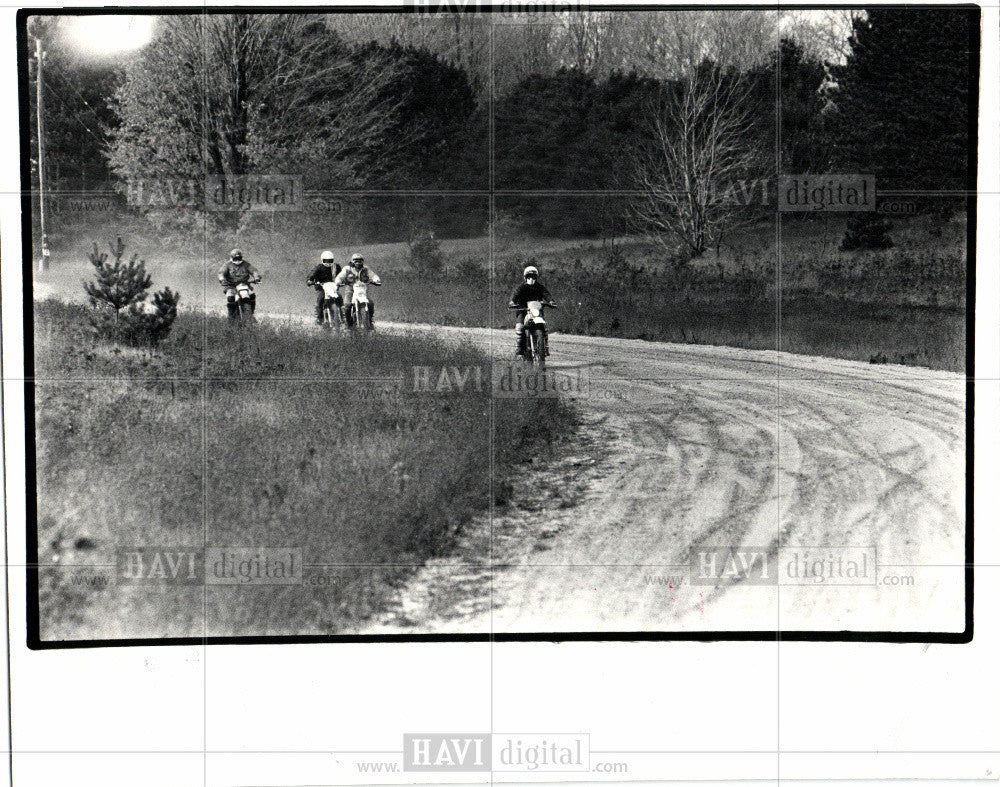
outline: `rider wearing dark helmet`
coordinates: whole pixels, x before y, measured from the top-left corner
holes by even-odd
[[[554,305],[548,290],[539,280],[539,273],[537,267],[530,265],[523,270],[523,282],[515,290],[509,299],[509,306],[516,309],[515,338],[515,354],[522,357],[525,352],[524,320],[527,313],[527,304],[531,301],[539,301],[547,305]]]
[[[262,281],[258,270],[243,259],[240,249],[235,248],[230,251],[230,258],[219,271],[218,278],[225,292],[228,313],[231,319],[238,315],[238,308],[236,302],[236,287],[240,284],[250,284]],[[251,313],[255,312],[256,295],[251,293],[250,300]]]
[[[333,282],[341,270],[341,266],[335,263],[332,251],[326,250],[321,253],[321,261],[312,272],[307,280],[307,284],[317,289],[316,312],[316,320],[319,325],[323,325],[323,306],[325,298],[325,292],[322,285],[329,282]],[[338,308],[342,307],[343,300],[338,292],[334,300]]]

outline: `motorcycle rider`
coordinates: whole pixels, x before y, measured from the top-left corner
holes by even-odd
[[[319,325],[323,325],[323,308],[325,297],[325,292],[322,285],[329,282],[333,282],[342,269],[340,265],[334,263],[334,255],[332,251],[326,250],[321,253],[321,261],[312,272],[307,280],[307,285],[313,287],[317,290],[316,311],[316,320]],[[343,300],[338,291],[334,301],[338,309],[343,309]]]
[[[555,306],[550,294],[546,287],[540,282],[538,269],[533,265],[529,265],[523,269],[523,282],[514,291],[509,300],[509,307],[516,309],[515,337],[515,356],[524,357],[526,341],[525,343],[524,321],[527,314],[527,304],[531,301],[539,301],[546,305]]]
[[[334,279],[334,283],[338,288],[345,285],[352,286],[357,281],[367,282],[377,286],[381,286],[381,281],[377,274],[365,265],[363,255],[355,253],[351,258],[349,266],[344,267]],[[374,329],[374,321],[375,303],[369,295],[369,313],[370,325]],[[353,319],[350,308],[347,309],[348,323],[353,327]],[[353,290],[352,292],[352,305],[353,303]]]
[[[237,285],[242,284],[247,285],[261,281],[261,276],[258,270],[244,260],[240,249],[235,248],[230,251],[229,259],[219,271],[218,278],[225,292],[227,308],[230,319],[238,319],[239,311],[236,301],[237,297],[236,290]],[[255,313],[256,295],[251,290],[250,302],[251,314]]]

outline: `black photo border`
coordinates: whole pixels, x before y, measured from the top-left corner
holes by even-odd
[[[723,642],[727,641],[800,642],[944,643],[967,644],[973,640],[974,575],[974,407],[976,255],[979,93],[982,25],[982,8],[975,4],[921,4],[880,4],[878,8],[965,11],[974,19],[969,29],[969,121],[966,196],[967,226],[966,380],[965,525],[965,629],[960,632],[906,631],[824,631],[570,632],[437,634],[318,635],[93,639],[50,641],[40,639],[35,422],[32,203],[30,145],[28,18],[35,16],[79,16],[119,14],[160,16],[229,13],[419,13],[421,8],[412,6],[315,6],[311,7],[249,6],[209,6],[20,8],[17,13],[17,46],[20,152],[23,303],[26,490],[26,549],[27,647],[32,650],[160,646],[349,643],[485,642],[664,641]],[[587,5],[589,11],[727,10],[754,8],[764,10],[864,10],[864,4],[836,4],[816,6],[795,3],[758,5]],[[477,5],[464,13],[503,11],[504,7]],[[9,609],[9,569],[5,565],[7,605]]]

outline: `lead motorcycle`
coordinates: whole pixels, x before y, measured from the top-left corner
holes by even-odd
[[[324,295],[322,311],[324,326],[328,328],[342,328],[345,324],[345,316],[337,288],[332,281],[321,284]]]
[[[368,331],[373,329],[371,319],[370,304],[367,293],[369,284],[380,287],[380,282],[369,282],[363,281],[359,278],[353,283],[352,300],[350,307],[351,317],[350,321],[351,327],[358,328]]]
[[[525,361],[540,371],[544,371],[546,366],[546,359],[549,353],[548,344],[548,330],[544,315],[544,308],[557,308],[552,302],[530,301],[526,305],[526,314],[523,322],[525,337]],[[508,307],[513,311],[521,311],[519,307]]]
[[[258,283],[261,280],[257,279],[252,279],[250,283],[239,283],[232,287],[235,296],[233,306],[229,315],[231,321],[242,324],[249,323],[254,321],[255,300],[254,293],[251,283]]]

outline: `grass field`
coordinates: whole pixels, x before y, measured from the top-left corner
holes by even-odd
[[[515,457],[549,451],[557,435],[573,431],[573,413],[555,400],[491,400],[489,387],[450,394],[412,393],[413,365],[483,367],[489,380],[489,360],[473,349],[402,336],[327,336],[288,327],[262,325],[235,331],[223,319],[190,312],[180,315],[168,340],[155,351],[109,345],[92,339],[81,306],[45,301],[35,303],[37,488],[42,639],[335,633],[379,611],[398,584],[429,557],[447,550],[461,525],[489,507],[492,459],[494,489],[503,488],[517,468]],[[302,549],[305,583],[287,586],[183,586],[170,582],[136,585],[113,582],[120,548],[266,548]],[[489,430],[491,405],[496,429]]]

